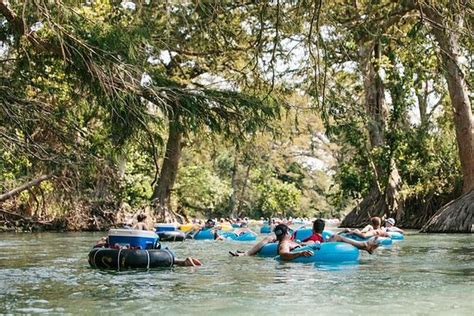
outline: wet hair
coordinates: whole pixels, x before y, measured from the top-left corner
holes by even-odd
[[[325,227],[325,221],[322,219],[316,219],[313,223],[313,231],[320,234],[322,233]]]
[[[278,241],[281,241],[286,234],[287,234],[289,229],[287,225],[283,224],[279,224],[274,228],[274,232]]]
[[[374,229],[376,229],[380,227],[381,225],[381,221],[380,217],[372,217],[371,220],[372,225]]]
[[[137,216],[137,220],[138,222],[142,222],[148,217],[144,214],[140,214]]]
[[[210,219],[208,219],[205,224],[206,226],[210,226],[211,227],[215,226],[215,224],[214,220]]]

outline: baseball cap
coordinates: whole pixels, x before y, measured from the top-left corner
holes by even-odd
[[[282,238],[280,237],[288,233],[288,229],[289,229],[287,225],[283,224],[279,224],[274,228],[274,232],[277,238]]]

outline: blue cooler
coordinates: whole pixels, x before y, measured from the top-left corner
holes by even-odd
[[[109,245],[113,246],[113,245],[117,244],[121,246],[139,247],[142,249],[154,249],[159,239],[158,235],[154,232],[141,230],[119,229],[110,229],[108,237],[109,241]]]
[[[156,232],[172,231],[176,231],[177,230],[177,226],[174,224],[167,224],[161,223],[163,224],[156,224],[155,226]]]

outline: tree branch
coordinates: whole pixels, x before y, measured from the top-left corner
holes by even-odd
[[[39,185],[40,183],[44,181],[52,178],[53,177],[50,173],[50,175],[43,175],[20,186],[12,190],[0,195],[0,202],[2,202],[12,197],[17,195],[23,191],[25,190],[29,190],[31,187]]]

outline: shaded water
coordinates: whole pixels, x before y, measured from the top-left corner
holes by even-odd
[[[39,234],[0,234],[0,313],[54,313],[95,314],[100,313],[143,314],[151,312],[164,315],[191,314],[222,315],[229,314],[265,315],[276,313],[309,315],[320,314],[342,315],[353,314],[417,314],[474,315],[474,235],[432,235],[410,234],[407,239],[387,249],[380,249],[372,256],[362,252],[359,264],[343,266],[315,266],[311,264],[281,263],[269,258],[247,257],[231,258],[227,251],[251,247],[248,243],[203,241],[188,241],[180,243],[163,243],[175,251],[179,257],[192,256],[202,259],[204,266],[195,268],[184,267],[140,272],[104,272],[88,268],[87,257],[90,247],[102,234],[96,233],[43,233]]]

